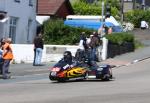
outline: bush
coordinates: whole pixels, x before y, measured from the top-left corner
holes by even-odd
[[[87,3],[86,0],[78,0],[72,4],[72,6],[74,10],[75,15],[101,15],[102,7],[102,1],[99,0],[96,4],[95,2],[93,3]],[[111,8],[111,14],[115,17],[119,15],[119,10],[120,6],[119,5],[119,1],[117,0],[110,0]],[[107,0],[104,0],[105,3],[104,3],[106,7],[106,4]]]
[[[109,43],[120,45],[121,45],[127,42],[131,42],[134,43],[134,38],[133,34],[127,33],[128,32],[124,32],[120,33],[114,33],[110,35],[106,35],[107,40],[108,38]]]
[[[79,42],[80,36],[79,34],[84,31],[84,33],[85,31],[88,37],[93,31],[93,30],[82,28],[71,27],[69,26],[64,25],[63,20],[48,20],[44,22],[42,26],[43,27],[43,31],[44,43],[47,44],[52,44],[63,45],[67,44],[69,45],[73,45]]]
[[[135,47],[134,41],[134,37],[133,34],[127,33],[128,32],[124,32],[122,33],[115,33],[110,35],[106,35],[106,37],[108,40],[108,51],[107,49],[108,58],[111,57],[111,58],[117,55],[123,54],[125,53],[134,51]]]
[[[100,15],[101,13],[101,6],[97,6],[93,4],[89,4],[85,2],[79,1],[81,2],[76,2],[73,4],[73,8],[76,15]]]
[[[144,20],[150,23],[150,18],[149,20],[150,16],[150,10],[144,10],[146,11],[140,10],[132,10],[134,11],[127,12],[125,15],[125,21],[133,23],[135,27],[140,27],[140,23],[143,19]]]
[[[72,27],[65,25],[64,26],[63,20],[58,20],[58,19],[56,20],[49,20],[45,21],[43,25],[42,24],[43,29],[43,33],[44,41],[45,44],[52,44],[63,45],[67,44],[69,45],[73,45],[79,42],[80,36],[79,34],[84,31],[85,33],[86,31],[86,35],[89,36],[93,31],[94,30],[82,28]],[[111,43],[121,45],[126,42],[134,42],[134,38],[133,34],[127,33],[128,32],[125,32],[121,33],[114,33],[111,35],[106,35],[106,37],[109,41]]]

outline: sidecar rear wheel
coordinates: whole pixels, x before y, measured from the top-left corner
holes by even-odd
[[[102,79],[102,81],[109,81],[110,79],[110,75],[106,74],[105,74]]]

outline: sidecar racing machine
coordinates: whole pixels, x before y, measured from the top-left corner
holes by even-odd
[[[108,81],[108,80],[113,79],[112,70],[112,66],[105,64],[97,65],[96,61],[91,60],[89,57],[88,51],[87,53],[85,53],[81,51],[77,51],[77,54],[79,53],[80,55],[76,55],[74,59],[70,51],[65,51],[63,55],[65,56],[57,63],[51,68],[50,69],[49,79],[53,81],[57,81],[62,82],[70,80],[83,80],[96,79]]]
[[[109,80],[113,79],[112,70],[111,66],[106,64],[105,64],[98,66],[98,68],[96,69],[90,68],[87,66],[81,66],[81,65],[73,67],[69,67],[69,65],[68,64],[58,63],[53,67],[51,68],[50,69],[49,79],[53,81],[64,82],[70,80],[82,80],[97,79],[105,81],[109,81]]]

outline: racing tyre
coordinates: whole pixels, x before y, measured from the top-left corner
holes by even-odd
[[[105,74],[102,79],[104,81],[109,81],[110,79],[110,75],[109,74]]]

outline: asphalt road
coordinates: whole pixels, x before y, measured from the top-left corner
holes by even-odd
[[[32,75],[27,75],[14,78],[13,78],[9,80],[0,80],[0,102],[3,103],[150,103],[150,98],[149,100],[150,94],[150,68],[149,70],[150,63],[150,59],[146,59],[146,60],[127,66],[123,66],[118,68],[114,68],[113,71],[115,78],[115,80],[107,82],[97,81],[81,81],[75,82],[73,81],[64,83],[60,83],[49,81],[48,77],[48,73],[44,73]]]

